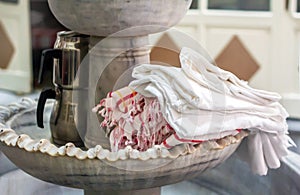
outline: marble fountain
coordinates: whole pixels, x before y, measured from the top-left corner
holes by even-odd
[[[48,124],[45,131],[37,128],[34,120],[36,109],[36,102],[30,99],[24,99],[22,102],[12,105],[1,111],[1,117],[0,148],[9,159],[26,172],[40,179],[57,184],[84,189],[88,191],[112,191],[116,193],[119,191],[130,191],[148,188],[144,193],[159,191],[158,187],[182,181],[193,177],[205,170],[215,166],[229,157],[236,149],[246,133],[242,133],[234,137],[229,137],[219,142],[210,142],[194,147],[180,146],[170,150],[158,147],[144,152],[140,152],[128,149],[122,150],[117,153],[113,153],[99,146],[88,149],[78,148],[71,143],[62,146],[58,146],[51,143],[51,136],[49,122],[49,117],[51,112],[52,106],[51,102],[46,105],[46,112],[45,123]]]
[[[243,139],[247,135],[247,131],[242,131],[237,135],[224,138],[220,140],[205,142],[196,146],[180,145],[168,150],[159,146],[140,152],[131,148],[126,148],[116,152],[109,152],[108,147],[108,141],[99,125],[98,119],[94,113],[79,111],[79,115],[86,120],[86,125],[83,139],[86,147],[78,148],[72,142],[65,145],[56,145],[52,142],[49,118],[53,105],[50,101],[46,105],[44,122],[47,126],[44,130],[37,128],[35,119],[37,102],[30,99],[25,99],[0,110],[0,148],[7,157],[20,168],[31,175],[48,182],[76,188],[84,189],[86,194],[160,194],[160,187],[190,179],[220,164],[230,157],[238,147]],[[96,0],[92,1],[70,0],[49,0],[49,5],[53,13],[61,23],[70,29],[79,33],[91,35],[90,42],[90,52],[89,57],[86,61],[88,65],[84,66],[88,72],[88,84],[88,91],[85,98],[88,102],[88,109],[92,109],[96,102],[111,89],[125,85],[130,81],[127,70],[136,65],[149,62],[148,34],[164,31],[178,23],[188,10],[192,0],[128,0],[124,1],[112,0]],[[202,180],[216,182],[223,186],[230,183],[227,179],[228,175],[216,175],[223,180],[220,182],[217,177],[207,177]],[[118,83],[120,77],[125,79]],[[294,176],[299,178],[299,172]],[[237,165],[237,169],[243,167]]]

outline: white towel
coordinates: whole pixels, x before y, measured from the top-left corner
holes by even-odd
[[[244,81],[239,80],[236,76],[213,65],[206,60],[203,56],[188,48],[183,48],[180,54],[181,68],[169,67],[157,65],[148,65],[146,64],[136,67],[133,72],[133,76],[136,80],[132,81],[129,86],[139,93],[147,97],[157,97],[164,117],[174,130],[177,133],[166,140],[166,145],[171,146],[179,144],[178,140],[185,141],[202,141],[212,139],[218,139],[228,135],[233,135],[237,133],[236,129],[249,129],[252,133],[249,140],[249,149],[256,152],[251,152],[252,166],[255,172],[264,176],[267,172],[267,167],[276,168],[280,166],[279,159],[283,157],[287,148],[292,142],[287,135],[287,126],[286,119],[288,114],[285,110],[278,102],[281,98],[278,94],[261,90],[253,89]],[[176,142],[173,137],[177,136]]]

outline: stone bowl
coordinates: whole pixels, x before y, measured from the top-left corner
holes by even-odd
[[[200,174],[204,171],[212,168],[224,162],[237,148],[243,139],[247,135],[247,131],[242,131],[235,136],[231,136],[218,140],[204,142],[196,146],[184,145],[177,146],[169,150],[158,146],[142,152],[127,148],[114,153],[107,150],[98,145],[91,149],[77,148],[71,143],[61,146],[57,146],[52,143],[49,125],[45,125],[46,129],[41,129],[36,126],[35,118],[36,108],[36,102],[32,100],[28,99],[19,103],[13,104],[7,107],[0,108],[0,150],[14,163],[20,168],[31,175],[45,181],[61,185],[95,191],[119,191],[144,189],[158,187],[182,181],[196,176]],[[51,109],[51,105],[46,105],[45,114],[50,117]],[[50,120],[44,119],[46,124]]]
[[[73,0],[48,0],[49,7],[54,15],[62,25],[72,30],[83,34],[87,34],[97,36],[106,36],[128,29],[132,29],[120,33],[119,36],[137,36],[146,35],[163,31],[177,24],[184,16],[190,7],[192,0],[95,0],[91,1]]]

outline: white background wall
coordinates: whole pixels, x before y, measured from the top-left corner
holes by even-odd
[[[4,27],[10,39],[14,46],[15,52],[11,61],[10,62],[8,69],[0,69],[0,89],[6,89],[22,93],[31,91],[32,81],[32,75],[31,52],[31,46],[30,27],[29,14],[30,10],[29,5],[29,0],[19,0],[17,4],[13,3],[0,2],[0,21]]]
[[[177,27],[192,36],[206,48],[210,54],[212,58],[216,58],[229,41],[234,35],[238,35],[246,48],[260,65],[260,69],[256,73],[249,82],[252,87],[279,92],[283,97],[282,102],[291,116],[300,117],[300,97],[299,76],[300,30],[299,14],[295,13],[297,0],[290,0],[288,10],[285,1],[270,0],[272,10],[264,12],[223,10],[211,10],[207,9],[207,0],[201,0],[200,10],[190,10],[186,16]]]

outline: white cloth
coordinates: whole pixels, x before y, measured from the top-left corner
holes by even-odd
[[[278,168],[280,164],[278,159],[285,155],[290,142],[292,142],[287,135],[287,126],[286,119],[288,114],[285,110],[278,102],[281,98],[278,94],[261,90],[253,89],[244,81],[239,80],[236,76],[213,65],[198,53],[188,48],[182,48],[180,55],[181,68],[163,66],[146,64],[136,67],[133,72],[133,76],[136,80],[132,81],[129,86],[139,93],[147,97],[157,97],[159,101],[163,115],[167,121],[176,132],[177,142],[171,140],[174,140],[174,136],[166,140],[168,146],[172,146],[178,144],[178,140],[189,141],[197,141],[222,138],[227,135],[233,135],[237,133],[236,129],[249,129],[252,133],[249,140],[249,149],[256,152],[251,153],[252,157],[254,172],[263,175],[267,174],[267,166],[271,168]]]
[[[1,151],[0,154],[0,175],[1,175],[10,171],[17,169],[17,167],[11,162],[10,161]]]
[[[0,194],[3,195],[82,195],[84,194],[83,190],[79,189],[72,188],[60,186],[54,184],[48,183],[38,179],[31,176],[19,169],[17,169],[17,170],[9,172],[5,174],[0,177]]]

